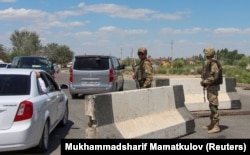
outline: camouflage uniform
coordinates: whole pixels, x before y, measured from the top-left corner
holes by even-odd
[[[145,58],[146,59],[141,60],[137,66],[136,69],[136,75],[135,75],[136,77],[139,82],[140,89],[141,88],[150,88],[153,80],[153,69],[151,61],[149,59]],[[143,54],[147,55],[147,49],[143,47],[138,49],[138,52],[145,53]]]
[[[216,59],[213,57],[215,53],[215,50],[212,48],[205,48],[204,51],[205,56],[208,58],[205,62],[203,66],[203,71],[201,84],[207,91],[207,99],[209,102],[209,107],[211,112],[210,117],[211,122],[210,125],[205,126],[202,128],[208,129],[208,133],[215,133],[220,131],[219,125],[220,115],[218,109],[219,104],[218,99],[218,92],[220,87],[219,84],[214,84],[214,83],[219,77],[219,68],[216,62],[212,61]],[[210,59],[207,57],[212,56]]]

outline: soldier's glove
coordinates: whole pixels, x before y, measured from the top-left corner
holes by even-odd
[[[207,86],[206,82],[205,84],[203,79],[200,83],[201,86],[206,87]]]

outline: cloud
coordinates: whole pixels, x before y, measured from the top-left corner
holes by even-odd
[[[122,35],[126,35],[131,34],[129,35],[134,34],[145,34],[149,32],[147,30],[139,29],[135,29],[127,30],[119,29],[114,26],[107,26],[105,27],[101,27],[97,30],[100,32],[110,32],[108,33],[113,32],[120,33]]]
[[[213,33],[217,35],[226,35],[235,34],[241,32],[241,30],[237,28],[218,28],[214,30]]]
[[[84,3],[79,3],[78,6],[84,13],[92,12],[97,13],[104,13],[109,15],[110,17],[115,18],[122,18],[140,20],[146,20],[159,19],[172,20],[176,20],[181,19],[190,14],[190,12],[189,10],[181,12],[177,12],[172,14],[166,14],[160,13],[157,11],[152,10],[148,9],[139,8],[135,9],[128,8],[127,6],[118,5],[114,4],[101,4],[91,5],[87,5]]]
[[[0,3],[11,3],[16,2],[16,0],[0,0]]]
[[[136,30],[124,30],[125,34],[147,34],[148,32],[148,30],[138,29],[134,29]]]
[[[187,29],[182,29],[184,30],[178,29],[166,28],[162,28],[160,31],[161,34],[196,34],[202,31],[202,29],[198,27],[193,27],[195,28]]]
[[[0,20],[17,21],[34,21],[41,20],[41,18],[45,19],[44,18],[49,15],[45,12],[39,10],[25,9],[23,8],[19,9],[7,8],[9,9],[1,10],[0,11]]]
[[[250,34],[250,28],[247,28],[243,30],[243,33]]]
[[[99,31],[106,32],[108,32],[113,31],[117,28],[113,26],[106,26],[108,27],[103,27],[99,28]]]
[[[158,19],[171,20],[178,20],[182,19],[192,13],[191,12],[191,11],[188,10],[183,12],[178,12],[171,14],[166,14],[158,13],[152,14],[152,18]]]

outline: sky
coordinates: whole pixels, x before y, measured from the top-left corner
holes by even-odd
[[[177,58],[188,58],[202,54],[205,47],[214,47],[217,51],[226,48],[230,51],[236,50],[240,53],[250,57],[250,0],[146,0],[59,0],[0,0],[0,43],[6,48],[11,48],[12,46],[10,39],[11,34],[16,30],[22,31],[23,30],[34,32],[38,35],[42,45],[45,46],[51,43],[55,43],[68,46],[76,55],[85,54],[92,54],[113,55],[119,58],[124,59],[128,57],[135,56],[139,47],[146,47],[148,51],[148,55],[154,58],[166,58],[170,57]]]

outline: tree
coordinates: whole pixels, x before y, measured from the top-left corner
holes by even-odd
[[[185,61],[183,59],[179,58],[175,59],[175,61],[173,63],[173,67],[176,68],[183,68],[185,64]]]
[[[55,52],[57,53],[55,53],[58,59],[57,60],[58,63],[64,65],[68,64],[67,63],[72,61],[74,54],[70,49],[68,46],[64,45],[63,45],[59,47],[58,51]]]
[[[56,43],[51,43],[47,44],[44,48],[43,46],[43,55],[46,55],[49,60],[53,63],[57,63],[56,60],[57,58],[56,51],[60,49],[59,48],[60,46]]]
[[[44,55],[46,55],[49,60],[53,63],[55,63],[60,64],[64,66],[65,65],[69,62],[72,61],[74,55],[74,51],[73,53],[68,46],[64,45],[59,45],[56,43],[52,43],[48,44],[43,48],[44,50]]]
[[[225,49],[223,49],[219,51],[219,49],[216,53],[216,56],[218,60],[220,60],[221,63],[225,65],[233,65],[237,63],[239,63],[237,62],[241,60],[240,59],[245,55],[243,54],[239,54],[237,50],[229,51],[228,50],[226,47]]]
[[[249,57],[245,56],[243,57],[242,57],[238,63],[238,67],[239,66],[243,68],[246,68],[250,61]]]
[[[0,44],[0,60],[1,60],[5,61],[3,60],[4,58],[4,53],[5,55],[4,50],[4,48],[2,44]]]
[[[4,51],[4,47],[1,43],[0,45],[0,52],[3,52]]]
[[[40,42],[39,37],[35,32],[31,32],[24,30],[21,31],[15,30],[13,34],[11,35],[10,39],[12,43],[13,49],[13,54],[16,55],[41,55],[40,52],[42,46],[41,46]]]
[[[4,47],[1,43],[0,46],[0,60],[4,61],[5,62],[10,62],[11,60],[8,52],[6,48],[4,48]]]

